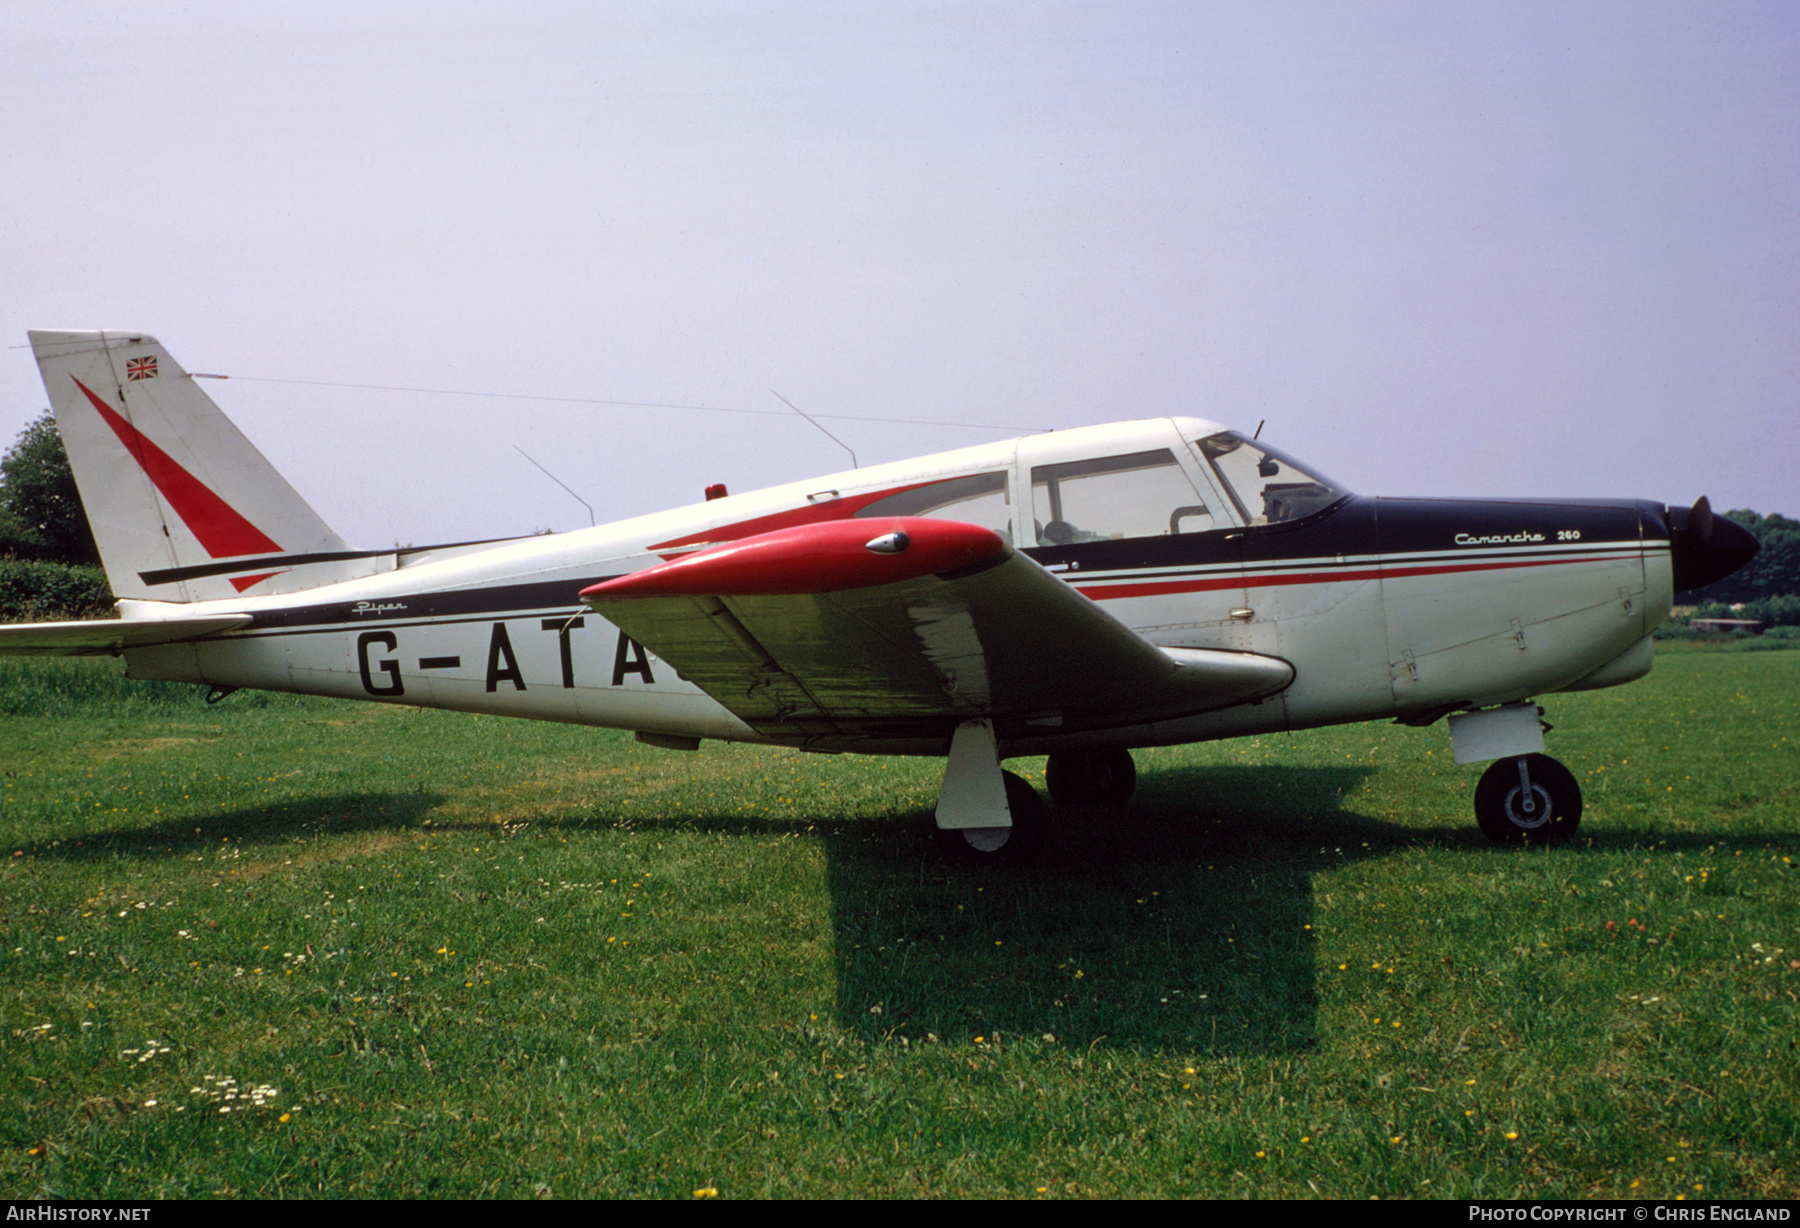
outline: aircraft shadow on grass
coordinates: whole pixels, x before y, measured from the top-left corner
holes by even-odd
[[[605,822],[637,832],[705,832],[756,838],[803,833],[825,847],[836,955],[840,1024],[875,1042],[1055,1037],[1058,1044],[1106,1043],[1182,1051],[1290,1052],[1313,1044],[1316,1001],[1311,878],[1316,872],[1421,844],[1486,846],[1464,823],[1423,830],[1396,827],[1347,811],[1343,804],[1375,768],[1262,766],[1147,771],[1127,812],[1092,808],[1058,812],[1056,837],[1044,858],[1023,868],[949,864],[934,848],[930,811],[899,812],[879,820],[792,820],[705,815]],[[592,817],[557,824],[575,830],[594,827]]]
[[[1064,1046],[1121,1045],[1188,1052],[1285,1052],[1305,1049],[1314,1042],[1317,1003],[1311,879],[1316,872],[1411,843],[1416,836],[1345,811],[1342,803],[1373,770],[1365,767],[1171,769],[1147,774],[1128,812],[1095,809],[1062,813],[1051,851],[1035,865],[998,874],[925,860],[923,874],[896,876],[883,838],[845,830],[827,838],[837,944],[840,1023],[872,1039],[1039,1040],[1048,1035]],[[921,844],[931,838],[927,818],[906,830]]]
[[[445,799],[440,795],[419,791],[350,793],[237,809],[201,818],[187,817],[93,832],[80,837],[18,846],[24,857],[50,858],[68,862],[98,861],[116,857],[152,859],[186,856],[201,851],[217,851],[223,843],[252,853],[290,847],[295,840],[360,832],[376,834],[416,829]]]

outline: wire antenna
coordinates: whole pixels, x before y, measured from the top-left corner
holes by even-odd
[[[515,444],[514,447],[521,455],[579,502],[588,510],[591,527],[598,524],[592,507],[569,487],[522,449]]]
[[[770,389],[771,394],[788,406],[850,454],[852,460],[853,468],[860,468],[855,452],[813,418],[775,390]]]
[[[597,406],[678,410],[785,417],[781,411],[740,407],[526,394],[416,386],[388,385],[219,374],[189,373],[191,378],[199,378],[361,390]],[[902,425],[914,425],[1024,434],[1041,433],[1051,428],[978,423],[834,414],[820,414],[818,418]]]

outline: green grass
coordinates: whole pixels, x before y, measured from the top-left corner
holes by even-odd
[[[1444,732],[1374,725],[1139,753],[1140,791],[1128,813],[1059,815],[1053,849],[1030,870],[986,873],[934,861],[928,820],[940,764],[709,745],[694,755],[652,750],[608,731],[245,693],[208,708],[194,690],[123,683],[113,662],[0,663],[0,1196],[722,1196],[1794,1197],[1799,1194],[1800,889],[1795,879],[1800,653],[1698,652],[1682,644],[1640,684],[1548,700],[1551,750],[1583,780],[1588,808],[1574,847],[1546,852],[1486,848],[1467,813],[1477,769],[1454,766]]]

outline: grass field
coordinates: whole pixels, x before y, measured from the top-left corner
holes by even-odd
[[[1547,699],[1551,750],[1582,779],[1588,803],[1580,838],[1564,850],[1498,852],[1481,843],[1468,809],[1478,769],[1454,766],[1443,730],[1372,725],[1139,753],[1140,791],[1129,812],[1064,814],[1042,864],[1005,873],[944,866],[932,857],[929,814],[940,764],[709,745],[696,755],[653,750],[609,731],[244,693],[208,708],[193,689],[123,683],[113,662],[0,662],[0,1197],[393,1196],[1358,1196],[1751,1198],[1800,1196],[1800,652],[1707,652],[1681,644],[1631,687]]]

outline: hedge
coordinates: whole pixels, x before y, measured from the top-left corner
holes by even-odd
[[[101,567],[47,562],[0,559],[0,619],[8,622],[46,620],[67,620],[102,617],[112,613],[114,599]]]

